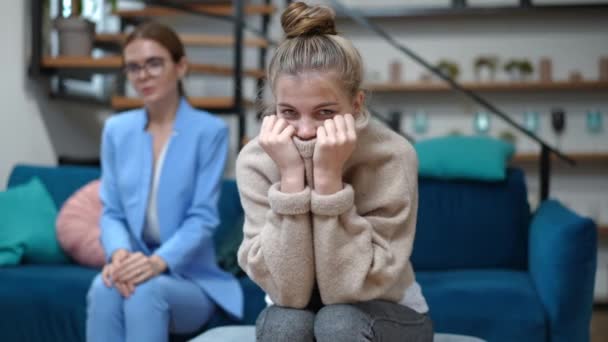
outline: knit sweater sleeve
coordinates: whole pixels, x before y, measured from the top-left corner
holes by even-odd
[[[242,204],[245,212],[244,237],[238,252],[238,262],[241,267],[270,297],[275,304],[295,308],[304,308],[309,302],[314,284],[314,266],[312,244],[312,232],[310,214],[310,188],[305,188],[301,193],[281,193],[279,182],[271,180],[279,177],[274,164],[254,140],[242,150],[237,160],[236,169],[237,182]]]
[[[325,305],[380,299],[399,301],[403,295],[405,288],[411,283],[413,275],[409,258],[411,254],[415,229],[418,197],[417,192],[417,159],[414,149],[408,144],[386,145],[385,149],[394,149],[384,157],[376,159],[373,165],[366,165],[357,169],[349,179],[352,184],[344,183],[343,189],[331,195],[321,195],[313,191],[311,195],[311,210],[313,214],[315,262],[317,280],[322,300]]]

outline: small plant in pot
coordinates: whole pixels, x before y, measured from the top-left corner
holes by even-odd
[[[533,67],[531,63],[526,59],[522,59],[520,60],[516,59],[512,59],[507,62],[504,66],[504,70],[508,73],[509,76],[512,81],[526,81],[533,71]]]
[[[516,138],[515,134],[510,131],[507,130],[501,131],[498,138],[513,145],[515,145],[517,141],[517,136]]]
[[[54,26],[58,33],[59,39],[59,54],[65,56],[90,56],[92,50],[95,37],[95,23],[81,16],[82,3],[81,0],[71,0],[71,13],[69,17],[62,17],[61,15],[54,19]]]
[[[474,63],[474,70],[475,76],[477,81],[495,81],[496,70],[498,65],[498,57],[494,56],[479,56]]]
[[[460,71],[459,67],[456,63],[446,59],[443,59],[439,61],[437,65],[437,69],[444,75],[453,79],[454,79],[458,78]]]

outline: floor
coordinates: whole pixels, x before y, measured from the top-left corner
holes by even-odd
[[[598,309],[594,310],[592,318],[591,329],[591,342],[603,342],[608,341],[608,308]]]

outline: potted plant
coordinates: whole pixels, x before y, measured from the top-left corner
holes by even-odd
[[[441,59],[438,63],[436,68],[440,71],[439,72],[446,76],[450,78],[455,79],[459,76],[460,70],[458,66],[455,62],[445,59]]]
[[[498,138],[513,145],[515,145],[517,141],[516,135],[511,132],[512,131],[504,130],[505,131],[501,131]]]
[[[497,67],[498,63],[498,57],[494,56],[479,56],[474,63],[474,71],[477,81],[494,81]]]
[[[526,59],[510,59],[504,66],[504,70],[509,74],[511,81],[525,81],[531,75],[533,71],[533,67],[531,63]]]
[[[458,129],[453,129],[449,131],[448,131],[446,135],[451,136],[462,136],[464,135],[462,131]]]
[[[81,16],[82,3],[81,0],[71,0],[71,14],[67,18],[60,15],[54,20],[54,26],[58,33],[59,41],[59,54],[66,56],[90,56],[93,46],[95,35],[95,23]]]

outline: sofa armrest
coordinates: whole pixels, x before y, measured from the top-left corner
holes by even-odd
[[[529,240],[529,268],[533,283],[544,306],[549,321],[551,341],[590,341],[589,330],[592,311],[594,286],[597,258],[597,230],[594,222],[587,218],[582,217],[571,211],[555,200],[549,200],[542,203],[532,219]]]

